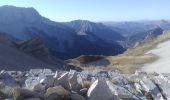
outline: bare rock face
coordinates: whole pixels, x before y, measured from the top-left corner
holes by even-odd
[[[115,99],[116,95],[114,98],[114,94],[113,96],[112,92],[109,87],[106,80],[104,79],[99,79],[95,81],[90,87],[87,93],[88,99],[89,100],[118,100],[116,97]]]

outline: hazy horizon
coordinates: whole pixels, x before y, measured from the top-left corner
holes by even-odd
[[[0,6],[9,5],[19,7],[32,7],[36,9],[41,15],[50,19],[54,21],[60,22],[64,22],[69,21],[81,19],[82,20],[87,20],[97,22],[108,22],[110,21],[115,22],[130,21],[134,21],[155,20],[162,20],[162,19],[166,20],[170,20],[170,15],[168,9],[170,9],[170,1],[166,0],[144,0],[140,1],[132,0],[109,0],[105,1],[91,0],[85,0],[87,1],[81,0],[72,0],[68,1],[64,0],[50,0],[46,1],[32,0],[12,0],[10,1],[0,1]]]

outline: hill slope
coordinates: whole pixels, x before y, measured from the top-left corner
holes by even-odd
[[[0,60],[0,69],[11,70],[27,70],[37,68],[49,68],[54,70],[58,69],[62,69],[66,70],[69,69],[73,69],[76,67],[67,64],[63,61],[53,56],[49,53],[48,48],[46,48],[41,40],[36,38],[37,39],[26,40],[18,43],[18,42],[13,41],[13,39],[8,36],[8,35],[4,33],[0,33],[0,55],[1,53]]]
[[[28,70],[32,68],[47,68],[48,65],[48,68],[54,69],[58,69],[53,66],[45,63],[37,59],[26,54],[21,52],[16,49],[6,45],[0,43],[0,55],[1,53],[0,60],[0,69],[11,70]]]
[[[170,73],[170,68],[169,64],[170,66],[170,60],[169,62],[170,56],[170,48],[169,43],[170,45],[170,40],[168,41],[166,41],[158,45],[155,49],[151,50],[148,52],[147,51],[148,55],[150,53],[158,56],[159,58],[159,59],[151,63],[144,65],[143,70],[147,72],[151,72],[164,73]]]

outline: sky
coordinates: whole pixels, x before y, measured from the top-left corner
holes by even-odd
[[[147,20],[155,20],[162,19],[169,20],[170,18],[170,0],[0,0],[0,6],[7,5],[11,5],[19,7],[34,7],[41,15],[50,19],[54,21],[62,22],[80,19],[84,20],[97,21],[95,22],[102,21],[126,21]]]

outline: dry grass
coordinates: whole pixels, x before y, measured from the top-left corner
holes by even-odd
[[[143,64],[149,62],[151,62],[157,59],[158,57],[156,55],[150,54],[144,54],[146,55],[138,56],[117,56],[113,57],[115,56],[111,57],[111,61],[113,62],[113,65],[121,65],[136,64]]]

